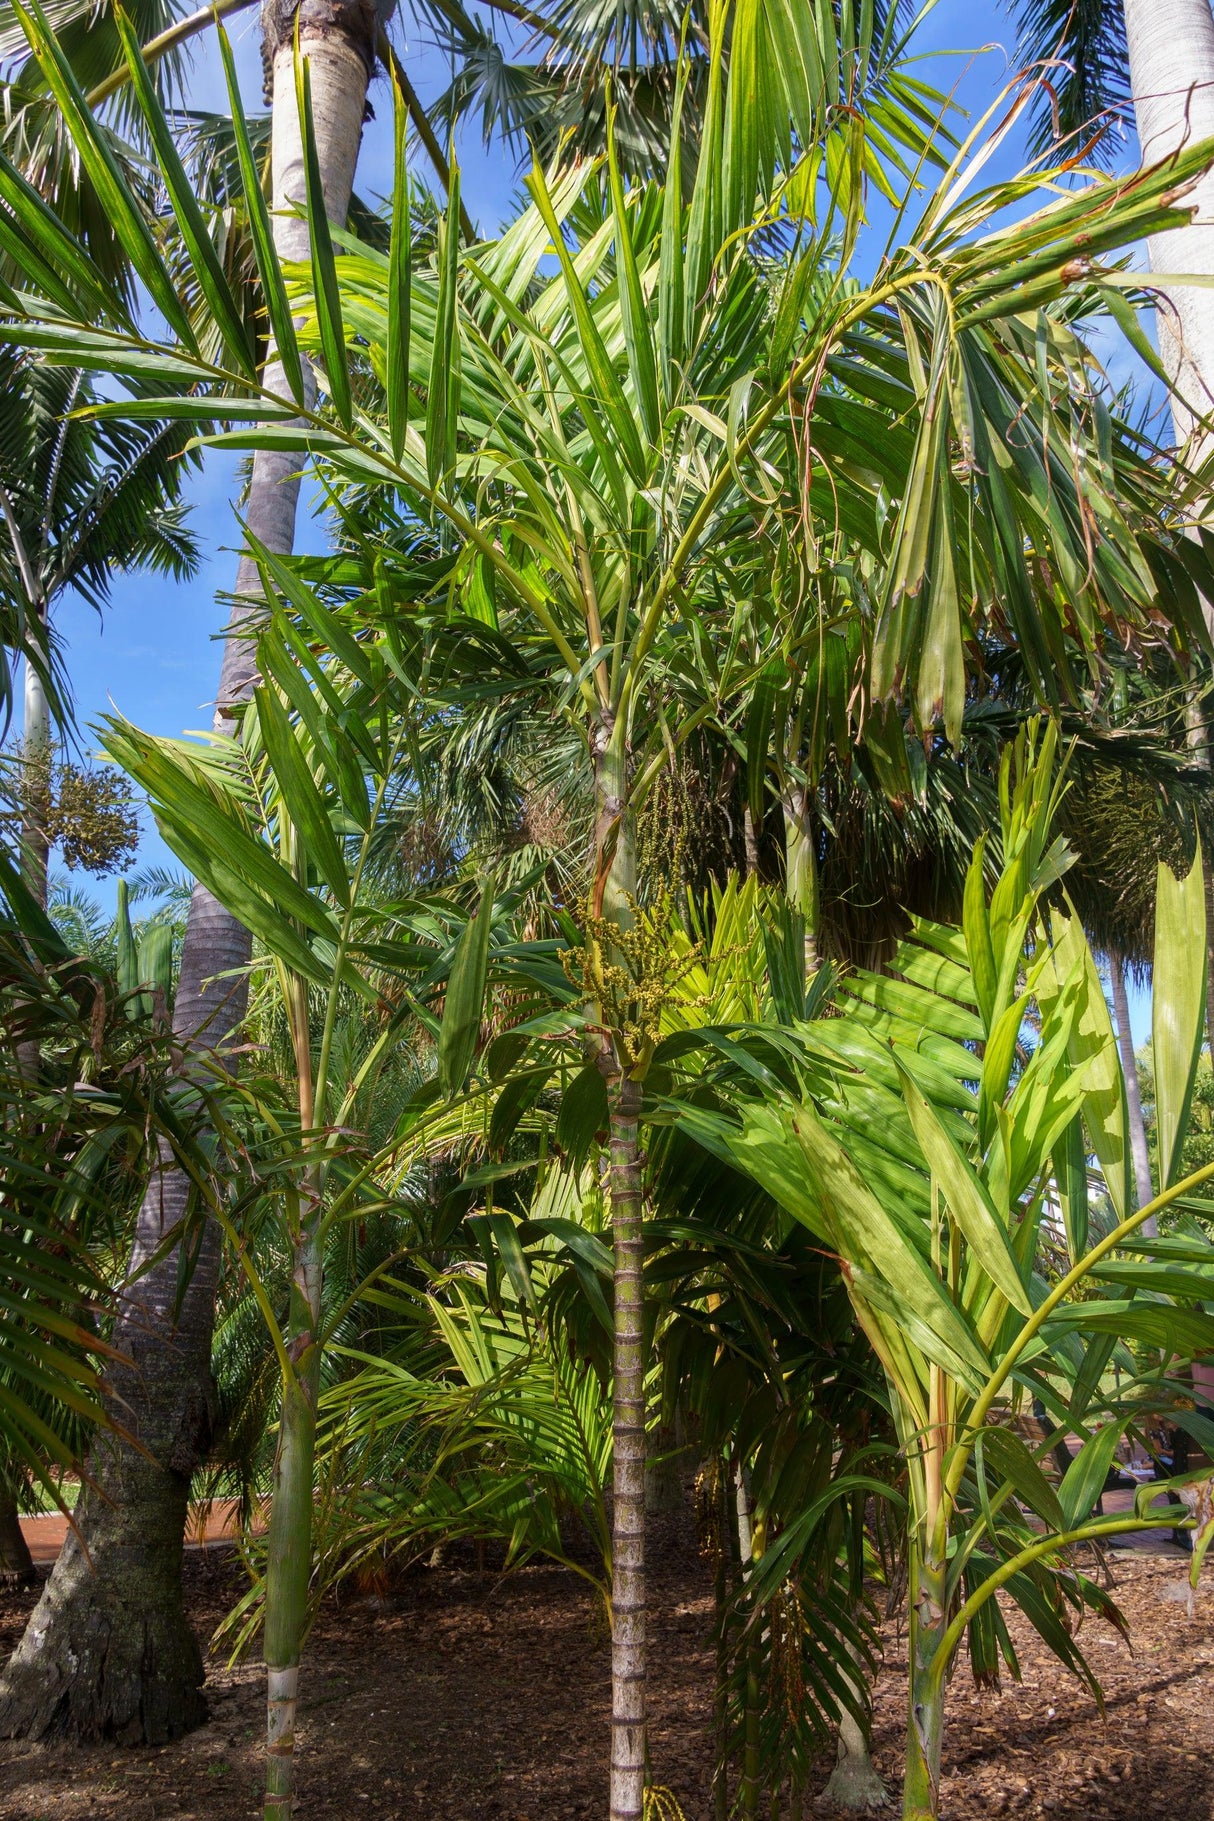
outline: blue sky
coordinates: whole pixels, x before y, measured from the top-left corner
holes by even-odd
[[[219,661],[216,639],[223,617],[214,597],[234,580],[236,532],[232,508],[238,487],[236,459],[214,451],[190,487],[194,529],[205,554],[199,575],[186,586],[147,576],[117,577],[105,620],[71,599],[58,604],[57,621],[74,687],[78,720],[88,749],[88,724],[115,710],[150,732],[172,735],[209,726]],[[920,30],[923,79],[955,94],[973,116],[989,108],[1014,66],[1015,25],[998,0],[940,0]],[[496,149],[486,154],[477,131],[468,131],[459,143],[465,196],[473,220],[488,233],[509,215],[519,177],[509,153]],[[360,192],[370,200],[391,189],[390,102],[381,78],[371,92],[378,118],[366,126],[357,183]],[[401,6],[390,29],[424,99],[434,97],[447,84],[447,60],[430,38],[414,29],[407,6]],[[251,112],[262,107],[258,8],[230,21],[245,102]],[[227,110],[223,83],[213,46],[203,39],[185,87],[190,107]],[[300,549],[323,549],[324,527],[305,486],[298,529]],[[146,816],[139,865],[160,863],[171,859]],[[1007,174],[1019,164],[1020,144],[1012,140],[990,175]],[[1145,996],[1138,996],[1133,1018],[1136,1040],[1144,1040],[1150,1016]],[[100,881],[94,888],[104,903],[113,902],[113,881]]]

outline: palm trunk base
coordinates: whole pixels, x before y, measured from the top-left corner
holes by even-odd
[[[872,1764],[870,1725],[861,1723],[852,1710],[840,1703],[836,1766],[823,1794],[825,1801],[848,1812],[867,1812],[884,1807],[889,1800],[888,1790]],[[847,1645],[847,1653],[856,1669],[850,1679],[857,1697],[863,1697],[865,1690],[864,1668],[858,1651]]]
[[[837,1762],[823,1793],[823,1804],[850,1812],[869,1812],[885,1807],[889,1801],[889,1792],[872,1764],[868,1742],[859,1726],[850,1716],[841,1724]]]
[[[89,1554],[71,1531],[16,1651],[0,1680],[0,1736],[36,1740],[55,1738],[84,1743],[110,1739],[125,1745],[158,1745],[181,1736],[206,1721],[202,1655],[183,1608],[181,1577],[189,1482],[124,1449],[121,1474],[105,1476],[112,1505],[86,1494],[77,1517]]]

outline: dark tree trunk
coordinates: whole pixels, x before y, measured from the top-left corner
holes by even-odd
[[[88,1474],[97,1490],[86,1489],[59,1559],[0,1683],[0,1736],[160,1743],[183,1734],[205,1717],[201,1652],[185,1615],[181,1581],[183,1539],[191,1479],[209,1444],[211,1400],[210,1346],[220,1246],[218,1230],[208,1221],[183,1293],[179,1293],[179,1253],[175,1247],[149,1271],[143,1265],[187,1212],[188,1189],[184,1175],[166,1165],[154,1177],[139,1214],[123,1305],[113,1339],[123,1358],[106,1375],[116,1419],[138,1439],[145,1453],[112,1432],[100,1432],[89,1453]],[[213,978],[247,959],[247,937],[201,888],[194,889],[174,1018],[179,1032],[202,1031],[213,1042],[226,1042],[244,1010],[244,982]]]
[[[33,1585],[37,1577],[30,1551],[20,1525],[17,1493],[11,1485],[0,1478],[0,1588],[19,1588]]]

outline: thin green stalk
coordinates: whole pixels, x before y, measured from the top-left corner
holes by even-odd
[[[289,1370],[285,1377],[271,1500],[266,1583],[264,1652],[267,1672],[267,1720],[265,1821],[289,1821],[293,1811],[294,1732],[301,1651],[306,1625],[312,1551],[313,1471],[321,1352],[319,1341],[322,1259],[318,1236],[322,1177],[322,1161],[315,1154],[304,1170],[302,1193],[289,1189],[287,1203],[293,1255],[287,1346]],[[315,1088],[311,1059],[307,982],[292,975],[287,1005],[296,1058],[301,1140],[306,1152],[316,1153]]]
[[[267,1724],[265,1821],[291,1821],[293,1800],[294,1733],[302,1642],[306,1627],[312,1551],[313,1472],[320,1365],[319,1333],[321,1260],[315,1229],[320,1193],[310,1171],[301,1207],[296,1201],[297,1228],[292,1282],[289,1351],[293,1369],[285,1382],[274,1476],[268,1546],[264,1652],[267,1671]]]
[[[388,780],[395,770],[395,763],[404,742],[402,737],[396,741],[389,761],[384,765],[368,815],[367,829],[364,833],[351,879],[348,904],[342,914],[332,973],[332,985],[329,993],[315,1077],[315,1119],[323,1124],[326,1112],[329,1066],[342,976],[347,958],[360,886],[371,851],[372,831],[376,827],[388,786]]]
[[[267,1669],[266,1821],[290,1821],[293,1800],[294,1734],[302,1644],[306,1629],[311,1569],[314,1457],[322,1353],[321,1302],[323,1285],[322,1212],[325,1154],[332,1141],[321,1136],[335,1018],[361,880],[370,849],[370,833],[364,833],[339,931],[317,1065],[312,1064],[309,996],[306,982],[293,974],[286,984],[286,1000],[295,1051],[302,1146],[311,1157],[304,1170],[302,1197],[290,1196],[294,1254],[282,1409],[271,1506],[266,1589],[265,1657]],[[282,844],[306,877],[302,844],[282,815]],[[368,823],[374,828],[392,767],[384,767]]]

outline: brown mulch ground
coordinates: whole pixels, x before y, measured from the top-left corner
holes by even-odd
[[[328,1605],[309,1643],[300,1729],[300,1821],[565,1821],[604,1814],[609,1655],[586,1586],[564,1570],[536,1565],[507,1580],[466,1568],[421,1571],[389,1595]],[[942,1809],[950,1821],[1043,1815],[1064,1821],[1214,1821],[1214,1591],[1199,1593],[1192,1618],[1184,1606],[1184,1560],[1132,1551],[1114,1559],[1115,1593],[1131,1621],[1133,1657],[1106,1623],[1087,1621],[1085,1644],[1105,1683],[1108,1716],[1101,1722],[1090,1698],[1014,1623],[1025,1679],[998,1695],[976,1695],[962,1665],[951,1693]],[[0,1816],[5,1821],[74,1821],[113,1815],[116,1821],[253,1821],[256,1813],[263,1689],[255,1663],[230,1671],[214,1660],[210,1666],[211,1723],[187,1739],[157,1752],[0,1745]],[[654,1551],[652,1745],[656,1777],[678,1794],[688,1821],[709,1821],[711,1655],[705,1645],[711,1593],[687,1535],[667,1528]],[[239,1591],[239,1564],[223,1546],[190,1553],[187,1569],[192,1610],[207,1634]],[[898,1780],[906,1650],[891,1634],[877,1700],[877,1761],[892,1784]],[[0,1649],[17,1637],[30,1598],[0,1599]]]

